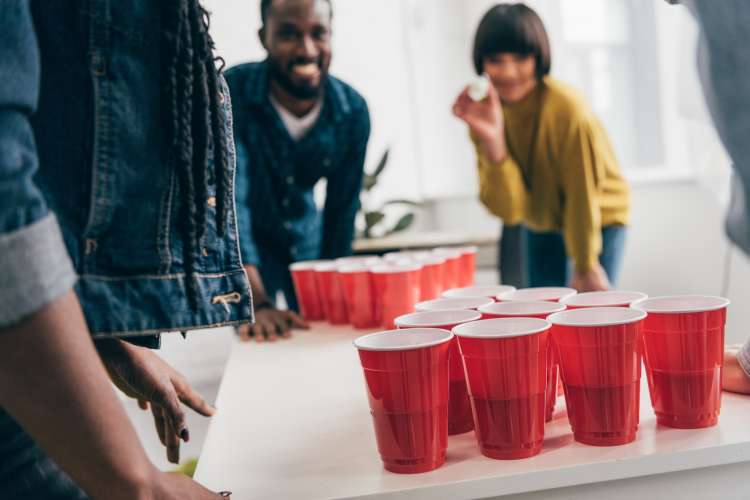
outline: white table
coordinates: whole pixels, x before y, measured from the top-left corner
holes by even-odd
[[[476,498],[649,500],[656,498],[704,499],[750,499],[750,398],[725,393],[719,426],[702,430],[657,429],[644,378],[641,419],[637,440],[625,446],[599,448],[574,443],[563,408],[547,426],[543,453],[533,458],[515,461],[496,461],[480,455],[472,432],[449,438],[447,463],[436,471],[413,475],[398,475],[383,470],[377,453],[358,355],[350,342],[362,333],[347,327],[315,326],[311,331],[297,333],[292,340],[265,344],[236,344],[230,357],[217,401],[218,411],[210,426],[195,478],[214,490],[233,490],[235,500],[361,498],[452,500]]]

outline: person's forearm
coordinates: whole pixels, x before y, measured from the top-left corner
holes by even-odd
[[[156,470],[149,462],[134,430],[112,388],[104,368],[94,348],[76,296],[71,291],[19,324],[0,330],[0,403],[24,428],[48,455],[53,459],[93,498],[139,498]]]
[[[254,305],[262,304],[270,302],[270,300],[265,289],[262,279],[255,265],[250,265],[246,264],[244,267],[247,274],[251,289]]]
[[[507,150],[504,137],[500,136],[501,137],[494,138],[490,140],[482,140],[482,149],[487,159],[492,163],[499,164],[507,157]]]

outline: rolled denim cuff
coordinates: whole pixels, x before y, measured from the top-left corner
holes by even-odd
[[[52,213],[35,222],[18,230],[0,235],[0,327],[12,325],[27,317],[61,296],[73,287],[78,278],[70,258],[57,221]]]
[[[750,377],[750,339],[748,339],[737,354],[737,357],[740,365],[747,376]]]

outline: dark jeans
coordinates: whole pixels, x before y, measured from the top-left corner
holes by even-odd
[[[90,498],[80,489],[72,481],[35,443],[32,438],[0,407],[0,500],[86,500]]]
[[[504,228],[500,246],[500,268],[502,283],[518,287],[566,286],[570,279],[571,265],[565,250],[563,236],[558,232],[536,232],[519,225]],[[599,257],[599,262],[605,270],[612,286],[616,286],[623,256],[627,231],[626,226],[614,225],[602,228],[602,251]]]

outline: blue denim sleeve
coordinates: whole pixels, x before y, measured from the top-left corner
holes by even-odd
[[[360,194],[364,170],[364,164],[370,132],[370,118],[366,103],[362,101],[362,107],[357,116],[352,128],[351,140],[346,158],[341,164],[338,171],[328,177],[326,199],[323,215],[323,236],[321,244],[321,258],[330,259],[348,255],[352,253],[352,243],[354,236],[354,224],[357,211],[360,205]]]
[[[40,72],[40,60],[30,12],[28,0],[7,0],[0,10],[0,132],[0,327],[12,325],[67,292],[75,283],[76,275],[67,251],[56,219],[49,211],[42,194],[32,180],[37,167],[37,159],[34,135],[28,118],[35,109],[38,97]]]
[[[252,227],[251,195],[250,190],[249,155],[245,147],[240,140],[235,140],[236,152],[236,201],[237,221],[242,261],[244,265],[259,265],[259,260],[258,253],[253,236]]]

